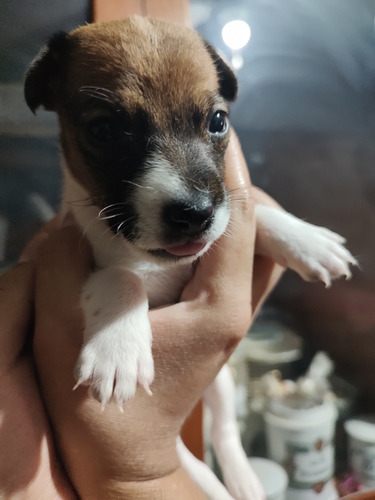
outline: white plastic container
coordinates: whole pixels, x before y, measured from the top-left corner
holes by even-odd
[[[287,471],[289,478],[289,485],[286,496],[287,500],[336,500],[338,495],[334,485],[333,477],[334,471],[334,448],[333,443],[337,413],[334,403],[329,398],[321,404],[304,409],[297,409],[284,405],[281,401],[275,400],[271,402],[269,409],[265,415],[266,429],[269,457],[283,466]]]
[[[351,468],[355,477],[365,489],[375,489],[375,418],[364,417],[355,419],[348,420],[345,424],[345,429],[348,435],[348,457]]]
[[[255,457],[252,457],[248,459],[251,466],[257,476],[263,487],[267,500],[287,500],[286,493],[288,482],[288,477],[286,472],[279,464],[267,459]]]

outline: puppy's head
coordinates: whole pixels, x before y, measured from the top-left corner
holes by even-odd
[[[136,17],[121,21],[88,25],[66,34],[61,33],[54,36],[33,62],[26,76],[25,95],[28,104],[34,112],[40,105],[59,114],[62,151],[71,174],[87,192],[93,204],[98,207],[98,217],[105,221],[118,238],[124,238],[139,249],[159,258],[168,259],[185,258],[199,255],[225,230],[229,217],[229,205],[224,183],[224,155],[229,136],[228,103],[236,98],[237,83],[233,72],[218,54],[193,31],[183,27],[145,18]]]

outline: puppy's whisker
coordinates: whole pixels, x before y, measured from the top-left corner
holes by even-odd
[[[99,221],[100,220],[106,220],[111,219],[117,217],[121,217],[122,213],[114,213],[116,214],[105,216],[98,216]]]
[[[80,87],[80,91],[91,91],[89,90],[104,92],[102,93],[114,95],[113,94],[115,93],[112,90],[105,87],[103,87],[92,85],[86,85]]]
[[[151,186],[144,186],[137,183],[133,181],[127,180],[126,181],[125,179],[120,182],[126,183],[132,185],[141,189],[155,190],[155,188]]]
[[[133,219],[134,219],[134,216],[133,216],[131,217],[130,217],[121,222],[117,227],[116,235],[117,233],[118,235],[120,231],[123,226],[128,222]]]
[[[98,218],[101,218],[103,213],[107,211],[117,209],[126,206],[126,203],[124,202],[116,202],[118,203],[111,204],[101,209],[98,214]]]
[[[185,175],[185,179],[192,184],[193,188],[198,191],[204,194],[210,194],[210,190],[208,187],[204,186],[199,186],[197,183],[196,179],[186,176]]]
[[[123,226],[126,222],[127,221],[125,221],[121,222],[117,227],[117,231],[116,232],[118,235],[120,231]]]
[[[115,103],[115,99],[112,97],[113,93],[111,90],[102,87],[92,86],[82,86],[78,91],[84,93],[93,98],[96,99],[111,103]]]
[[[194,189],[202,193],[208,195],[206,194],[210,194],[210,191],[208,189],[204,189],[199,187],[195,184],[194,185]]]

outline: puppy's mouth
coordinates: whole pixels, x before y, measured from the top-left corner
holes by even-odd
[[[209,243],[206,241],[198,240],[200,241],[190,241],[180,244],[171,246],[167,246],[163,248],[156,250],[148,250],[153,255],[159,257],[180,259],[183,258],[192,257],[196,256],[201,253],[208,247]]]
[[[199,241],[193,241],[174,246],[164,248],[164,251],[174,256],[179,257],[192,256],[197,254],[201,252],[208,244],[207,242]]]

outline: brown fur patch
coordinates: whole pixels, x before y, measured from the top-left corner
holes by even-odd
[[[97,86],[114,92],[113,98],[124,105],[130,114],[142,109],[153,117],[156,125],[160,130],[168,126],[170,114],[179,114],[186,109],[187,98],[200,109],[211,96],[218,93],[218,78],[210,56],[206,50],[203,41],[197,33],[187,28],[141,17],[135,17],[122,21],[88,25],[77,29],[70,34],[73,50],[69,62],[66,86],[69,95],[78,98],[80,90],[86,86]]]
[[[76,139],[85,114],[95,115],[95,106],[100,112],[106,99],[113,108],[124,109],[130,118],[141,111],[149,119],[154,130],[165,136],[190,135],[191,116],[196,116],[200,129],[198,135],[207,135],[206,118],[215,104],[226,111],[227,106],[219,94],[218,76],[211,57],[201,37],[194,31],[184,27],[142,17],[134,17],[121,21],[86,25],[75,30],[67,36],[70,48],[65,70],[62,98],[56,105],[62,127],[62,144],[70,169],[78,181],[84,185],[95,200],[100,189],[100,180],[94,180],[78,150]],[[98,89],[98,94],[102,93],[102,99],[93,99],[94,89]]]

